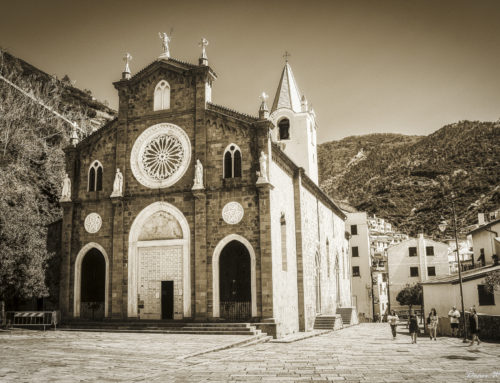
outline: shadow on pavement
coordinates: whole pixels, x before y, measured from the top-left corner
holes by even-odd
[[[479,358],[477,357],[467,356],[451,355],[443,356],[443,358],[449,359],[452,360],[458,360],[456,359],[471,361],[476,360]]]

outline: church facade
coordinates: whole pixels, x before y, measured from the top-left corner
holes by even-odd
[[[299,91],[289,64],[285,64],[270,114],[264,98],[257,118],[212,103],[211,88],[217,77],[203,54],[198,65],[185,63],[164,55],[133,76],[126,69],[121,80],[114,83],[119,95],[118,117],[80,142],[74,137],[73,144],[65,150],[67,175],[63,192],[62,265],[60,291],[60,308],[64,318],[94,318],[196,321],[244,321],[265,322],[275,326],[277,336],[312,329],[316,315],[335,313],[338,307],[351,306],[351,282],[348,243],[345,232],[345,215],[318,187],[315,114]]]

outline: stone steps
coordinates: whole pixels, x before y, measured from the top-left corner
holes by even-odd
[[[345,307],[347,308],[337,308],[337,314],[340,314],[342,318],[342,321],[345,326],[349,326],[351,323],[352,310],[354,310],[350,307]]]
[[[323,316],[318,316],[315,318],[314,329],[317,330],[334,330],[337,317],[333,315],[329,316],[330,315],[321,315]]]
[[[146,322],[132,321],[128,322],[106,321],[98,322],[76,321],[72,321],[63,324],[58,328],[63,331],[77,331],[100,332],[133,332],[154,333],[177,334],[188,334],[237,335],[248,335],[253,336],[262,334],[261,330],[255,329],[257,328],[249,323],[198,323],[150,321]]]
[[[196,330],[170,329],[127,329],[105,328],[60,328],[59,331],[67,331],[90,332],[103,332],[126,333],[146,333],[169,334],[178,334],[219,335],[258,335],[250,331],[237,331],[215,330],[202,331]]]

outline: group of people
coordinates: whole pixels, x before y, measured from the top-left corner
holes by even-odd
[[[479,319],[475,308],[472,306],[469,321],[470,332],[472,340],[470,344],[472,346],[476,340],[479,346],[480,342],[478,335],[479,329]],[[420,331],[418,322],[418,318],[414,311],[410,309],[408,320],[408,326],[412,344],[417,343],[417,338]],[[439,318],[435,308],[432,308],[427,318],[427,328],[428,326],[430,340],[436,340]],[[447,313],[450,321],[452,337],[458,336],[458,331],[460,319],[460,313],[454,305],[451,310]],[[387,317],[387,322],[390,324],[393,340],[396,339],[396,329],[399,318],[394,309],[390,313]]]

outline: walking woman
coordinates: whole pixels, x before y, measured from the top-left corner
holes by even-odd
[[[390,325],[393,337],[393,339],[396,339],[396,331],[397,323],[399,319],[395,311],[396,310],[391,310],[390,314],[387,317],[387,321],[389,324]]]
[[[427,321],[430,339],[431,341],[433,338],[436,342],[437,329],[439,320],[435,308],[432,308],[429,314]]]
[[[412,342],[413,345],[413,343],[417,343],[417,339],[419,331],[418,319],[413,310],[410,310],[409,319],[408,318],[409,326],[409,330]]]
[[[473,306],[471,309],[471,314],[469,318],[469,322],[471,335],[472,339],[470,346],[474,345],[473,344],[476,339],[479,346],[480,342],[478,335],[479,331],[479,321],[477,313],[475,308]]]

